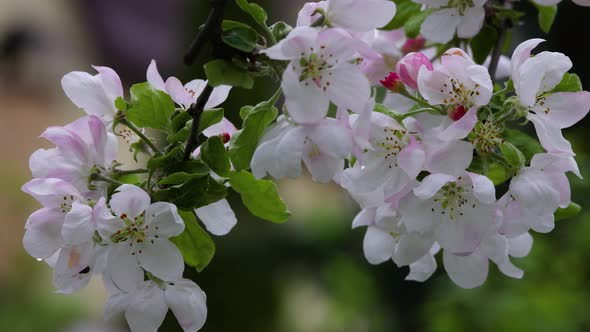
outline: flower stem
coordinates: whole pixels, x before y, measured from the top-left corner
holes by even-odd
[[[112,171],[114,172],[113,173],[119,176],[122,176],[136,174],[144,174],[149,173],[149,170],[147,169],[142,169],[124,170],[120,170],[116,169]]]
[[[418,114],[425,113],[427,112],[428,113],[440,115],[438,111],[429,107],[425,108],[421,108],[416,110],[410,111],[406,113],[402,113],[400,117],[399,116],[399,120],[403,120],[409,117],[411,117]]]
[[[112,184],[119,186],[123,185],[124,183],[102,175],[97,173],[93,174],[90,176],[91,181],[100,181]]]
[[[423,108],[428,108],[437,111],[440,115],[445,114],[445,112],[439,107],[431,105],[428,102],[421,98],[414,96],[407,92],[401,92],[402,95],[414,101],[421,106],[425,107]]]
[[[280,86],[271,98],[267,101],[272,105],[275,105],[282,94],[282,89]]]
[[[118,122],[124,125],[134,132],[135,134],[151,148],[153,152],[162,155],[162,151],[146,136],[142,133],[140,129],[138,128],[132,123],[127,120],[124,115],[118,117]]]

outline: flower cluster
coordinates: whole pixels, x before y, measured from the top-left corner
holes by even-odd
[[[174,204],[167,202],[153,202],[149,194],[137,185],[121,183],[112,179],[119,174],[131,174],[136,172],[119,169],[122,165],[115,160],[118,152],[117,135],[133,140],[143,134],[118,125],[120,113],[115,105],[117,98],[123,97],[123,87],[117,74],[111,68],[95,67],[98,72],[95,76],[82,72],[72,72],[63,77],[62,86],[67,96],[88,115],[63,127],[50,127],[41,136],[57,146],[52,149],[39,149],[30,157],[30,166],[34,179],[23,185],[22,190],[34,197],[43,207],[28,218],[23,244],[28,253],[39,260],[43,260],[54,269],[53,283],[59,293],[73,293],[85,287],[93,276],[100,275],[110,294],[105,309],[108,318],[124,311],[132,331],[156,331],[170,307],[185,331],[197,331],[203,326],[207,314],[205,293],[193,282],[182,277],[185,266],[183,256],[175,244],[168,239],[183,234],[185,224]],[[157,72],[156,63],[152,61],[147,71],[147,80],[154,89],[165,91],[182,110],[188,108],[203,91],[206,81],[194,80],[183,86],[178,79],[171,77],[165,83]],[[237,222],[235,216],[227,200],[223,199],[196,209],[195,213],[211,233],[218,235],[227,234]],[[225,141],[237,130],[225,117],[221,122],[206,129],[203,135],[227,137]],[[206,108],[213,108],[227,99],[230,87],[223,86],[214,90]]]
[[[474,288],[486,282],[490,260],[508,277],[521,278],[524,274],[510,259],[527,256],[533,245],[532,232],[550,233],[557,218],[579,212],[579,206],[572,202],[568,173],[581,177],[571,145],[561,132],[582,120],[590,110],[590,92],[583,91],[578,76],[568,73],[573,64],[565,54],[546,51],[531,55],[543,39],[526,40],[515,49],[510,59],[501,56],[502,37],[480,31],[484,25],[500,34],[519,19],[520,13],[489,1],[405,0],[331,0],[306,3],[300,11],[294,29],[282,21],[269,26],[264,8],[244,0],[234,2],[262,28],[264,36],[245,23],[222,20],[227,1],[211,0],[212,11],[184,60],[192,64],[200,49],[210,50],[214,59],[204,65],[207,80],[194,80],[185,84],[173,76],[164,81],[153,60],[147,69],[146,82],[132,85],[127,100],[119,76],[109,67],[94,67],[98,73],[73,72],[65,75],[61,83],[67,97],[87,115],[63,127],[50,127],[41,135],[56,147],[35,151],[29,160],[33,178],[21,188],[43,206],[28,218],[23,242],[28,254],[52,267],[56,291],[69,294],[84,288],[94,276],[100,276],[109,293],[105,309],[106,318],[124,315],[132,331],[157,331],[170,308],[184,331],[199,331],[207,317],[206,295],[194,281],[183,278],[185,264],[201,272],[212,260],[216,247],[209,234],[226,235],[238,222],[226,197],[231,189],[254,216],[276,223],[286,222],[290,214],[271,178],[300,177],[304,166],[316,182],[337,182],[361,207],[351,226],[367,228],[362,247],[371,265],[392,260],[398,267],[409,267],[408,280],[425,281],[436,271],[439,251],[447,274],[459,287]],[[240,108],[241,127],[239,131],[225,116],[221,107],[233,87],[252,88],[255,77],[280,76],[281,86],[269,100]],[[144,168],[134,169],[116,160],[124,140],[135,158],[140,152],[146,156]],[[545,14],[539,16],[542,29],[551,27],[556,1],[537,1]],[[522,127],[528,125],[537,138],[530,137]],[[284,96],[282,112],[275,105]],[[587,6],[589,0],[573,0]]]
[[[570,60],[562,53],[542,52],[531,58],[531,50],[543,40],[535,39],[524,42],[514,51],[510,67],[510,80],[505,89],[496,93],[487,68],[474,62],[467,52],[458,48],[450,48],[433,64],[423,52],[404,52],[403,43],[387,42],[392,50],[384,50],[377,41],[386,33],[377,30],[395,15],[395,6],[389,1],[372,1],[361,7],[342,5],[347,1],[328,1],[306,4],[299,15],[298,25],[284,40],[263,52],[272,59],[289,61],[282,80],[285,102],[284,114],[266,132],[254,155],[251,165],[255,176],[294,177],[301,175],[301,160],[313,178],[320,182],[334,181],[346,189],[363,209],[353,221],[353,227],[367,226],[363,247],[368,262],[378,264],[391,259],[398,266],[410,266],[409,280],[427,280],[437,268],[434,256],[441,250],[445,269],[452,280],[461,287],[470,288],[481,285],[487,277],[489,260],[508,276],[521,279],[523,272],[511,263],[510,257],[526,257],[532,245],[530,231],[549,232],[554,228],[554,211],[570,205],[568,171],[580,176],[570,144],[561,136],[561,130],[581,120],[590,111],[590,93],[583,91],[561,91],[557,87],[572,66]],[[425,37],[431,24],[443,43],[454,34],[444,29],[458,29],[460,37],[473,36],[480,27],[470,26],[474,19],[463,17],[468,23],[439,24],[436,17],[448,14],[455,18],[477,14],[483,20],[483,3],[472,2],[456,14],[457,9],[445,7],[428,18],[422,27]],[[508,121],[523,119],[533,123],[544,151],[527,157],[506,137]],[[388,64],[390,73],[380,82],[390,92],[380,104],[373,75],[386,69]],[[503,168],[509,175],[501,180],[489,174],[490,165]],[[495,190],[500,183],[508,183],[507,189]]]

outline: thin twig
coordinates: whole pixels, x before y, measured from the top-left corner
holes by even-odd
[[[196,60],[199,53],[207,42],[213,42],[215,38],[220,38],[221,29],[225,8],[227,4],[227,0],[211,0],[212,9],[204,25],[193,41],[184,57],[184,63],[188,66],[192,65]]]
[[[507,31],[510,27],[510,23],[508,19],[503,19],[500,25],[497,29],[497,39],[493,50],[488,69],[493,83],[497,82],[496,81],[496,74],[505,41]],[[502,1],[502,6],[510,9],[510,3]]]
[[[211,85],[207,85],[199,96],[196,102],[192,104],[188,111],[193,119],[192,127],[190,136],[187,142],[184,153],[184,161],[189,160],[192,153],[199,145],[199,134],[200,119],[203,112],[206,104],[214,89]]]
[[[153,141],[151,141],[148,137],[143,134],[143,132],[132,123],[128,121],[124,115],[120,115],[118,118],[118,122],[123,125],[127,127],[131,130],[144,142],[150,147],[153,152],[162,155],[162,151],[155,145]]]
[[[91,180],[94,181],[100,181],[112,184],[119,186],[123,185],[124,183],[121,182],[108,177],[104,176],[100,174],[92,174],[91,176]]]

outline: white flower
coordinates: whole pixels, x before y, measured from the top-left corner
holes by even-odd
[[[392,1],[384,0],[330,0],[310,3],[306,3],[298,15],[297,26],[308,26],[312,24],[320,17],[316,10],[323,10],[327,24],[332,27],[337,27],[356,32],[364,32],[383,27],[391,21],[395,15],[396,11],[396,5]]]
[[[283,75],[282,86],[285,97],[285,104],[288,112],[295,122],[303,124],[314,123],[324,118],[328,111],[330,101],[344,110],[349,109],[356,112],[363,109],[370,96],[370,83],[358,67],[350,62],[354,60],[355,50],[355,40],[347,33],[338,29],[327,29],[319,32],[315,29],[307,27],[300,27],[295,29],[283,40],[273,47],[262,51],[272,59],[281,60],[291,60]]]
[[[562,53],[552,52],[542,52],[533,57],[530,57],[532,49],[542,42],[542,39],[531,39],[520,44],[514,51],[512,59],[512,78],[518,99],[521,105],[527,112],[527,118],[533,123],[542,146],[550,153],[562,153],[574,156],[570,143],[562,136],[561,129],[570,127],[586,116],[590,110],[590,92],[585,91],[577,92],[565,92],[549,93],[561,81],[564,75],[572,66],[570,59]]]
[[[473,37],[479,32],[483,25],[485,16],[485,11],[483,7],[487,0],[475,0],[471,1],[463,0],[412,0],[415,2],[425,5],[430,8],[434,8],[434,10],[425,20],[422,24],[420,32],[427,39],[439,43],[445,43],[450,41],[456,33],[459,38],[469,38]]]
[[[117,154],[118,145],[115,135],[107,131],[104,123],[96,116],[87,116],[63,127],[50,127],[40,136],[55,144],[58,148],[48,149],[39,149],[30,156],[29,165],[34,178],[58,178],[69,182],[85,196],[97,199],[105,192],[107,185],[99,185],[95,188],[88,188],[90,173],[97,171],[108,171]]]
[[[152,60],[147,71],[147,80],[154,88],[165,92],[171,96],[175,103],[187,110],[192,105],[202,93],[207,84],[207,81],[201,80],[193,80],[184,85],[175,77],[169,77],[165,82],[159,73],[157,67],[155,60]],[[231,86],[222,85],[213,89],[210,97],[205,105],[205,110],[214,108],[224,102],[227,98],[231,90]]]
[[[176,281],[160,284],[164,289],[152,281],[143,281],[132,290],[127,292],[119,290],[115,288],[110,295],[105,306],[105,319],[112,319],[115,315],[124,312],[127,321],[132,332],[156,332],[162,323],[169,308],[171,309],[184,332],[195,332],[200,330],[205,323],[207,315],[206,295],[196,283],[186,279],[181,279]]]
[[[474,252],[484,238],[497,224],[495,189],[493,183],[487,177],[467,172],[460,177],[443,174],[432,174],[427,176],[417,188],[400,203],[401,221],[409,232],[419,232],[423,234],[432,234],[433,238],[445,251],[461,254]]]
[[[195,209],[195,212],[197,216],[203,223],[208,231],[213,234],[219,236],[225,235],[229,233],[237,223],[237,219],[234,212],[226,199],[222,199],[217,202]]]
[[[149,195],[140,188],[132,185],[121,185],[112,197],[109,203],[112,214],[108,212],[106,205],[96,206],[104,210],[98,213],[98,230],[103,239],[111,243],[108,247],[106,270],[107,275],[118,288],[125,290],[132,289],[138,282],[143,280],[143,269],[149,272],[158,278],[167,281],[180,279],[184,270],[184,261],[179,249],[167,239],[181,234],[184,230],[184,222],[178,214],[175,204],[163,202],[158,202],[151,204]]]
[[[352,152],[353,142],[351,132],[337,120],[329,118],[317,121],[315,124],[299,125],[292,123],[284,116],[279,118],[277,122],[268,128],[254,154],[251,164],[253,174],[258,178],[264,177],[267,173],[277,179],[285,177],[297,178],[301,173],[301,162],[303,161],[314,179],[319,182],[328,182],[340,173],[344,167],[344,161]]]
[[[111,124],[117,111],[115,104],[115,100],[119,97],[123,97],[123,89],[121,81],[116,72],[112,69],[107,67],[92,66],[99,73],[93,76],[85,72],[81,72],[77,71],[66,74],[61,81],[63,90],[68,97],[74,104],[82,109],[89,115],[93,115],[101,118],[107,124]]]

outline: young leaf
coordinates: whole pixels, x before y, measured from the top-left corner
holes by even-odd
[[[219,136],[211,136],[201,147],[201,160],[206,164],[217,174],[221,176],[228,176],[231,168],[231,166],[227,151],[224,144]]]
[[[245,12],[251,16],[254,20],[256,22],[260,25],[266,28],[266,24],[268,16],[266,12],[263,8],[258,5],[254,3],[250,3],[246,0],[236,0],[236,4]]]
[[[280,41],[286,37],[293,29],[291,26],[284,22],[280,21],[271,26],[269,29],[275,38],[277,42]]]
[[[254,106],[246,105],[241,108],[239,114],[241,119],[244,120],[245,120],[248,115],[254,110]]]
[[[555,211],[554,216],[555,221],[559,221],[565,219],[567,219],[573,217],[577,215],[581,212],[582,208],[580,205],[574,202],[571,202],[569,206],[566,208],[560,208]]]
[[[257,180],[254,175],[246,171],[232,172],[229,177],[229,181],[232,188],[241,195],[243,203],[253,215],[266,220],[277,223],[285,223],[290,215],[285,204],[279,195],[275,183],[268,180]]]
[[[243,123],[243,128],[232,135],[229,148],[229,156],[236,170],[243,170],[248,169],[252,158],[259,141],[265,130],[277,116],[278,112],[277,108],[267,102],[262,102],[255,107],[246,117]]]
[[[544,152],[544,150],[538,141],[525,133],[521,131],[509,129],[504,129],[503,135],[506,140],[511,143],[523,153],[527,161],[530,161],[535,154]]]
[[[159,169],[163,169],[174,166],[178,162],[182,161],[183,155],[183,150],[181,146],[178,146],[173,149],[162,156],[152,157],[149,161],[148,159],[147,168],[151,170]]]
[[[223,20],[222,25],[222,30],[224,31],[239,27],[244,28],[251,28],[250,26],[244,23],[236,21],[230,20]]]
[[[549,33],[557,14],[557,5],[547,6],[536,5],[538,12],[538,19],[539,25],[542,31],[546,33]]]
[[[412,16],[405,22],[404,27],[406,34],[408,38],[414,38],[418,36],[420,32],[421,26],[424,21],[431,11],[429,10],[424,10]]]
[[[206,129],[215,124],[220,122],[223,118],[224,114],[224,110],[222,108],[218,108],[216,109],[212,109],[204,111],[201,115],[201,116],[199,124],[199,133],[203,132]]]
[[[403,27],[408,20],[414,15],[420,12],[421,5],[410,0],[399,0],[395,1],[397,9],[395,17],[385,26],[380,29],[385,30],[392,30],[397,29]]]
[[[235,27],[230,29],[223,31],[221,36],[224,43],[238,50],[246,52],[252,52],[256,48],[258,37],[258,33],[250,27]]]
[[[211,61],[204,65],[204,68],[209,84],[215,87],[222,85],[227,85],[249,89],[253,88],[254,81],[251,75],[245,70],[238,67],[229,61],[219,59]]]
[[[473,58],[476,63],[481,64],[485,61],[488,56],[492,51],[496,42],[498,35],[497,31],[491,26],[486,24],[475,37],[471,40],[470,44],[473,54]]]
[[[167,169],[168,176],[158,182],[159,185],[180,185],[190,180],[198,178],[206,177],[210,173],[210,169],[204,164],[198,161],[190,160],[192,161],[187,161],[181,162]]]
[[[174,102],[169,95],[159,90],[154,89],[149,83],[140,83],[132,86],[130,90],[131,95],[129,108],[125,112],[127,119],[139,127],[146,128],[151,128],[166,131],[170,129],[170,116],[175,110]]]
[[[504,142],[499,145],[501,153],[504,158],[510,165],[516,169],[519,169],[523,167],[526,161],[524,154],[517,148],[509,142]]]
[[[575,74],[565,73],[560,83],[552,89],[551,93],[560,92],[578,92],[583,90],[582,84],[580,78]]]
[[[222,184],[216,181],[209,176],[204,177],[194,178],[179,186],[169,188],[157,191],[153,193],[153,198],[158,201],[165,201],[175,204],[178,208],[188,210],[197,208],[208,205],[226,197],[227,193],[227,188]]]
[[[199,225],[193,211],[188,211],[178,210],[178,212],[184,221],[185,225],[185,231],[178,236],[170,239],[180,250],[186,264],[195,268],[199,272],[203,271],[213,258],[216,249],[213,241],[207,232]]]

